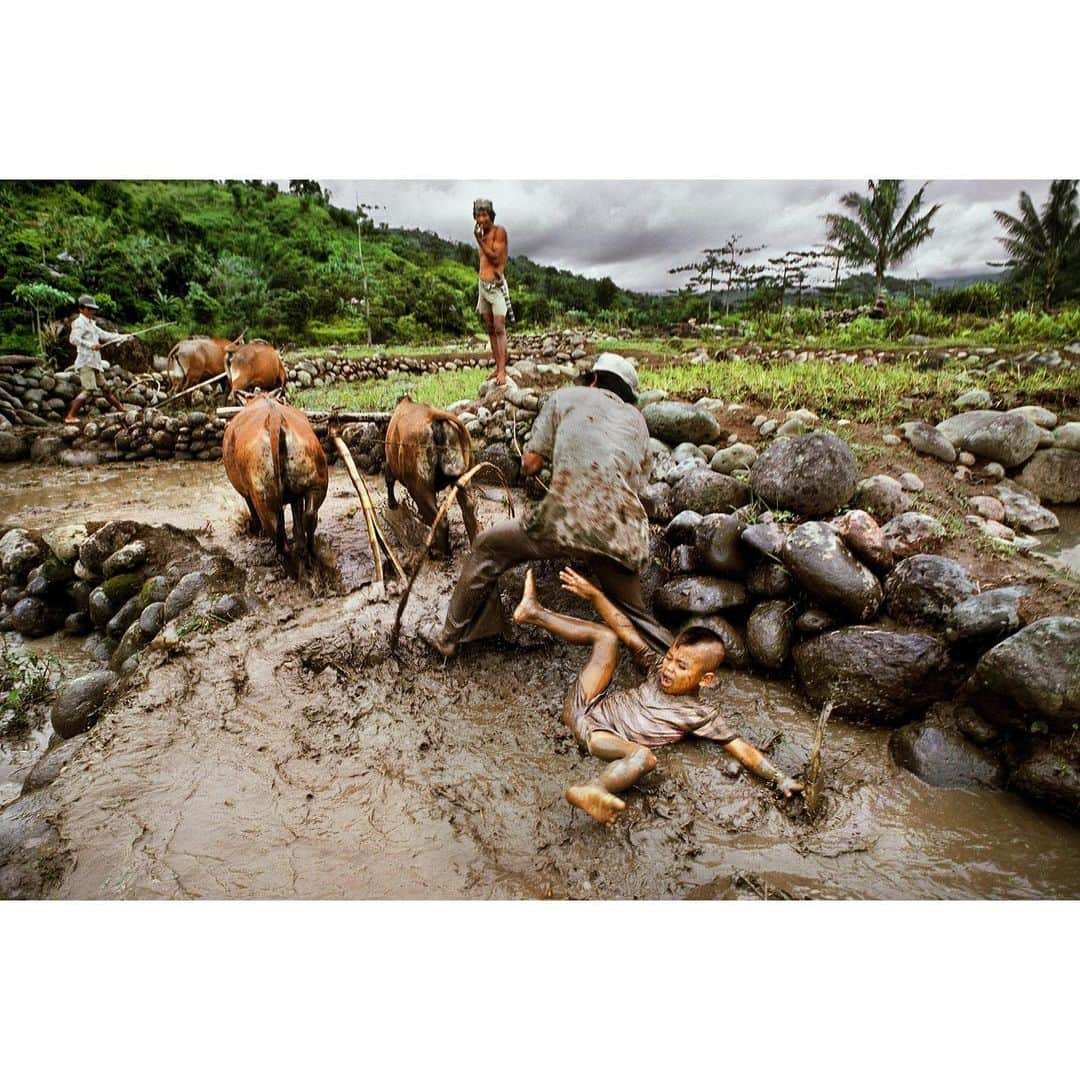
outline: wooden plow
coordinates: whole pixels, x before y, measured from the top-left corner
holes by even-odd
[[[402,618],[413,587],[421,569],[425,564],[428,551],[435,538],[436,531],[448,512],[451,505],[469,485],[475,475],[485,469],[493,471],[503,486],[506,496],[510,517],[516,516],[509,486],[501,470],[491,462],[479,462],[459,477],[444,499],[426,536],[420,557],[412,571],[400,599],[390,637],[390,648],[395,651],[398,643]]]

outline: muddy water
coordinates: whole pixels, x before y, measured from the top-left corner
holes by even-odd
[[[1044,534],[1040,539],[1040,546],[1034,551],[1037,555],[1054,560],[1075,575],[1080,578],[1080,507],[1070,506],[1053,506],[1052,508],[1060,523],[1060,529],[1054,533]]]
[[[41,796],[52,845],[65,870],[45,891],[59,897],[755,898],[760,896],[894,898],[1080,897],[1080,831],[1006,793],[934,790],[890,762],[885,732],[831,725],[825,742],[828,809],[816,827],[752,776],[727,774],[724,750],[692,741],[659,751],[659,767],[628,797],[628,810],[611,830],[602,829],[564,802],[563,789],[594,771],[558,721],[563,695],[583,657],[531,630],[519,642],[472,651],[450,664],[435,659],[415,638],[440,615],[455,577],[453,565],[430,565],[422,573],[406,616],[401,650],[391,656],[386,641],[394,604],[369,602],[370,555],[337,470],[323,520],[324,559],[343,563],[338,589],[289,582],[267,570],[262,609],[208,637],[194,636],[171,658],[149,650],[118,706],[90,735],[73,762]],[[212,540],[239,559],[257,562],[264,549],[233,529],[236,502],[216,465],[109,471],[111,487],[94,486],[94,512],[69,506],[97,473],[64,488],[52,479],[37,499],[22,487],[21,521],[124,515],[214,530]],[[734,672],[725,678],[718,697],[745,737],[763,745],[783,769],[799,774],[808,759],[816,719],[787,684]],[[542,600],[559,597],[554,567],[539,574]],[[489,520],[499,512],[487,502],[480,509]]]

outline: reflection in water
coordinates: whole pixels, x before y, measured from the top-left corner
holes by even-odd
[[[1053,533],[1043,534],[1040,538],[1040,544],[1034,554],[1057,560],[1080,578],[1080,507],[1072,506],[1051,506],[1060,523],[1060,529]]]

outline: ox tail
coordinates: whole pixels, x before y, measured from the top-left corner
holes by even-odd
[[[286,429],[283,416],[276,408],[272,408],[267,420],[267,426],[270,434],[271,456],[274,479],[278,495],[278,504],[276,528],[276,543],[280,552],[285,550],[285,518],[284,514],[285,494],[285,486],[282,463],[287,455],[286,442]]]
[[[465,471],[472,467],[473,461],[473,455],[471,439],[469,434],[463,423],[453,414],[445,411],[432,409],[432,419],[443,421],[451,425],[458,434],[459,444],[461,448]]]

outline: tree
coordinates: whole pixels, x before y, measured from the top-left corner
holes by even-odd
[[[1080,261],[1080,209],[1078,205],[1078,180],[1053,180],[1041,214],[1037,213],[1027,192],[1022,191],[1019,197],[1020,218],[995,209],[994,216],[1008,235],[996,238],[1004,247],[1010,259],[1002,265],[1013,267],[1018,278],[1025,279],[1041,288],[1044,307],[1049,308],[1060,290],[1064,275]]]
[[[869,197],[851,191],[841,197],[841,204],[853,213],[851,217],[839,214],[825,214],[828,240],[842,252],[845,261],[854,266],[873,265],[876,293],[881,294],[886,270],[899,264],[915,249],[935,233],[930,223],[942,205],[936,204],[923,214],[923,197],[927,184],[920,188],[900,213],[904,185],[902,180],[872,180],[868,182]]]
[[[712,298],[715,285],[717,272],[722,266],[722,247],[702,250],[704,258],[697,262],[669,269],[669,273],[674,274],[695,271],[694,275],[685,283],[690,293],[706,292],[708,299],[708,310],[707,321],[711,322],[712,314]]]
[[[722,256],[719,268],[727,274],[724,297],[725,315],[730,312],[730,300],[734,284],[739,279],[743,268],[742,257],[763,249],[764,245],[753,246],[742,248],[737,247],[738,242],[741,238],[741,234],[732,234],[720,249]]]
[[[34,323],[40,350],[44,355],[44,338],[42,326],[42,315],[49,317],[60,305],[74,305],[76,299],[70,294],[43,283],[21,283],[15,286],[13,293],[18,301],[31,307],[34,315]]]
[[[292,194],[303,196],[313,196],[320,199],[323,195],[322,188],[317,180],[305,179],[290,179],[289,184],[289,189]]]

